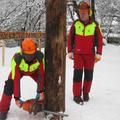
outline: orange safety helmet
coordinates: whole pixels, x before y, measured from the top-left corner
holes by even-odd
[[[28,54],[34,54],[36,52],[37,48],[35,43],[33,39],[31,38],[25,38],[22,42],[21,48],[23,53]]]

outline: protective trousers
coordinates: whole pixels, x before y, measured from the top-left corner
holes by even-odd
[[[95,60],[95,55],[93,54],[74,54],[74,68],[73,83],[73,95],[76,96],[81,96],[82,94],[84,95],[89,93],[90,92],[93,76],[93,72]],[[84,72],[84,80],[83,80],[84,82],[82,83],[83,74]]]

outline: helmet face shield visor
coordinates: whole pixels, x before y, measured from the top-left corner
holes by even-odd
[[[82,9],[79,10],[80,14],[84,14],[89,13],[89,10],[80,10]]]
[[[35,53],[36,51],[36,49],[30,50],[26,50],[22,49],[22,52],[25,54],[29,54],[30,55]]]

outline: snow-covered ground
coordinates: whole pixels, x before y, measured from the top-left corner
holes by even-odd
[[[109,45],[105,46],[104,46],[102,59],[103,60],[98,63],[96,63],[94,73],[94,78],[90,95],[90,101],[86,103],[85,102],[83,106],[77,104],[73,102],[72,87],[72,79],[73,67],[73,61],[66,58],[66,106],[66,110],[65,112],[70,116],[63,119],[66,120],[119,120],[120,118],[120,76],[119,78],[120,70],[120,46]],[[2,61],[2,50],[0,47],[0,99],[1,97],[4,85],[4,82],[7,78],[10,71],[10,63],[12,55],[16,52],[18,48],[6,48],[5,51],[5,65],[3,68],[1,63]],[[41,119],[40,118],[40,114],[39,114],[35,116],[30,115],[26,112],[21,109],[17,108],[17,107],[14,102],[13,98],[10,111],[8,115],[8,120],[28,120],[26,119],[35,120],[43,120]],[[27,77],[23,77],[21,84],[22,88],[22,99],[24,100],[35,96],[36,90],[36,85],[33,80]]]

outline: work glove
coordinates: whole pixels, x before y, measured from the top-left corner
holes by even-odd
[[[95,57],[95,63],[96,63],[101,60],[101,55],[100,54],[96,54]]]
[[[38,101],[43,101],[45,97],[45,96],[44,92],[40,92],[42,93],[37,93],[35,99]]]
[[[16,99],[15,102],[15,103],[20,109],[22,107],[23,101],[20,99]]]
[[[69,52],[68,55],[69,59],[73,60],[74,58],[73,52]]]
[[[38,101],[40,97],[40,93],[37,93],[35,99],[36,100]]]

